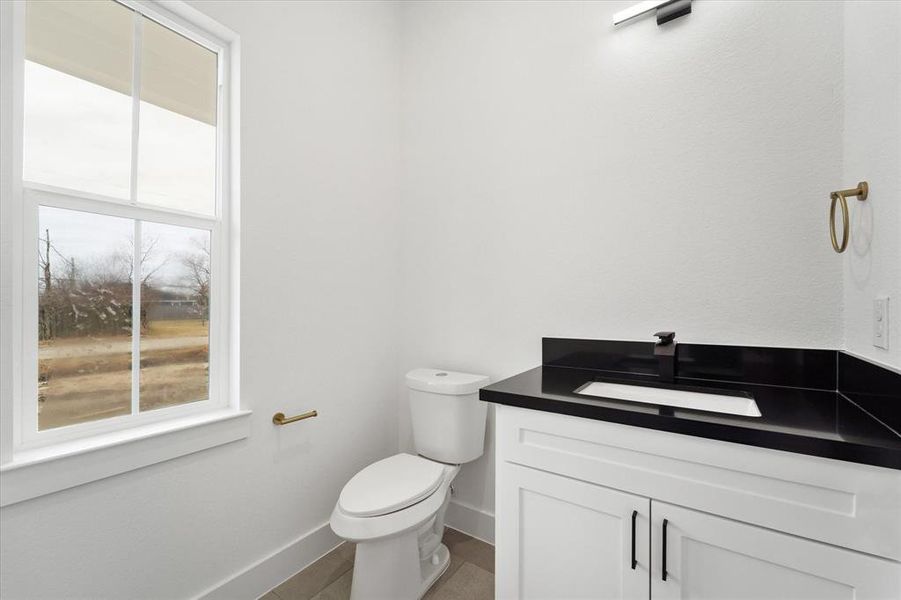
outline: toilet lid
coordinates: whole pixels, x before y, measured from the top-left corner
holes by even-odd
[[[365,468],[355,475],[344,487],[339,497],[339,507],[350,516],[367,517],[382,515],[397,511],[417,503],[432,494],[440,485],[444,471],[443,465],[418,456],[402,453],[379,461]]]

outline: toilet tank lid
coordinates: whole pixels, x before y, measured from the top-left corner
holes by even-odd
[[[474,393],[489,383],[489,377],[484,375],[471,374],[435,369],[421,368],[410,371],[406,376],[407,386],[412,389],[440,394],[457,395],[464,395]]]

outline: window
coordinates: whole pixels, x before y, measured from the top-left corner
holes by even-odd
[[[105,0],[28,0],[24,3],[22,66],[22,286],[21,391],[15,410],[15,447],[28,449],[232,407],[229,393],[231,220],[225,84],[227,45],[146,3]]]

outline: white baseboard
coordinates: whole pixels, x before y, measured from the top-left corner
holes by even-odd
[[[451,501],[447,509],[445,521],[447,526],[493,545],[495,541],[494,528],[494,515],[490,513],[461,502]]]
[[[342,541],[331,529],[327,522],[302,535],[292,542],[228,578],[197,596],[202,600],[251,600],[259,597],[289,578],[333,549]],[[450,502],[446,515],[447,526],[492,544],[494,543],[494,515],[464,503]]]
[[[228,578],[197,597],[203,600],[252,600],[258,598],[306,567],[337,546],[342,540],[334,533],[327,522],[322,525],[302,535],[292,542]]]

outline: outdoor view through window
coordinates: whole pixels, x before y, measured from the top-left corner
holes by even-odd
[[[212,233],[217,216],[216,191],[218,70],[216,53],[114,1],[28,1],[26,9],[23,175],[27,195],[41,189],[53,192],[37,196],[38,374],[37,429],[45,430],[208,399]],[[142,207],[141,219],[130,218],[124,207]],[[173,211],[194,215],[191,221],[175,219]],[[92,202],[88,208],[77,201],[87,195]]]

